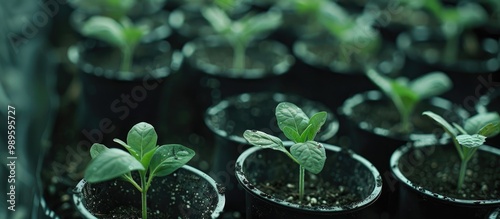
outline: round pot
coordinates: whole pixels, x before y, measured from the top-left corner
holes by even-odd
[[[467,192],[458,194],[456,187],[460,159],[454,145],[450,144],[432,144],[415,142],[415,144],[403,145],[392,154],[390,162],[391,166],[391,171],[395,179],[391,184],[399,184],[399,207],[398,218],[486,218],[492,210],[498,207],[500,203],[500,191],[498,186],[500,182],[500,176],[497,169],[500,164],[500,150],[487,145],[482,145],[468,164],[468,169],[464,183]]]
[[[210,177],[201,171],[188,165],[185,165],[168,176],[154,178],[148,192],[148,218],[218,218],[223,210],[225,203],[225,197],[221,190],[220,186]],[[91,184],[82,179],[78,184],[75,189],[73,197],[73,201],[78,211],[84,219],[109,218],[136,218],[141,216],[141,195],[139,191],[128,182],[120,180],[113,180],[100,183]],[[134,212],[131,214],[126,214],[129,212]]]
[[[344,43],[330,36],[329,34],[323,33],[301,38],[296,41],[293,46],[293,52],[300,60],[307,64],[319,69],[328,70],[334,73],[351,74],[364,74],[364,68],[368,65],[373,65],[380,73],[388,75],[395,75],[403,68],[405,59],[404,53],[398,50],[395,45],[389,42],[384,42],[371,54],[366,54],[358,48],[346,47]],[[360,46],[365,46],[363,41],[360,40]]]
[[[233,59],[233,48],[222,39],[218,37],[204,37],[192,41],[183,46],[182,50],[187,62],[187,67],[192,76],[194,81],[201,84],[201,89],[197,94],[198,101],[203,103],[204,109],[213,104],[217,103],[226,97],[246,92],[275,91],[279,91],[283,86],[280,76],[288,72],[295,62],[295,59],[284,45],[276,41],[262,41],[253,43],[247,48],[246,53],[245,68],[242,70],[235,70],[232,65]]]
[[[322,129],[316,137],[319,141],[327,142],[335,135],[338,130],[339,124],[335,114],[329,109],[321,103],[290,94],[263,92],[258,93],[245,93],[229,97],[210,107],[206,110],[204,120],[206,125],[214,135],[214,152],[210,174],[216,180],[226,187],[226,195],[232,202],[227,204],[227,209],[238,211],[244,213],[245,209],[244,194],[243,188],[238,185],[234,172],[234,164],[239,155],[245,150],[251,147],[243,137],[243,132],[247,129],[257,129],[279,137],[284,141],[286,138],[278,127],[274,112],[277,105],[281,102],[286,101],[294,103],[298,106],[309,116],[320,111],[326,111],[328,115],[327,119]]]
[[[157,41],[164,40],[171,35],[172,31],[168,23],[169,12],[165,11],[160,11],[145,17],[139,17],[133,21],[135,25],[143,25],[148,27],[151,31],[146,35],[141,38],[141,43],[149,43]],[[86,36],[82,35],[81,29],[86,21],[94,15],[82,10],[74,10],[71,14],[69,18],[69,22],[71,26],[78,36],[81,41],[87,38]]]
[[[68,57],[78,70],[78,75],[81,85],[81,90],[77,112],[78,127],[82,132],[82,137],[91,142],[98,142],[108,145],[116,145],[111,139],[116,138],[125,139],[128,132],[128,128],[141,121],[148,122],[159,126],[159,112],[165,105],[163,100],[165,85],[168,81],[169,76],[178,68],[182,56],[170,49],[170,45],[165,41],[156,42],[151,44],[142,44],[137,47],[134,56],[131,71],[120,71],[121,53],[116,49],[94,40],[86,40],[72,46],[68,49]]]
[[[246,197],[247,218],[370,218],[374,218],[373,204],[381,194],[382,186],[382,179],[377,169],[367,160],[351,151],[333,145],[323,144],[326,151],[326,162],[323,170],[317,176],[306,171],[305,182],[305,197],[309,196],[310,206],[305,204],[299,204],[293,201],[298,189],[299,166],[282,152],[270,149],[265,149],[258,147],[251,147],[241,154],[236,161],[236,175],[239,183],[245,189]],[[332,200],[326,201],[327,197],[335,196],[339,190],[341,194]]]
[[[398,35],[396,42],[398,48],[405,52],[408,58],[415,62],[419,65],[424,64],[433,69],[437,69],[448,73],[457,75],[464,74],[481,74],[498,72],[500,69],[500,47],[497,39],[485,37],[483,38],[479,37],[474,33],[469,31],[463,32],[460,36],[453,40],[448,39],[440,29],[423,26],[418,26]]]

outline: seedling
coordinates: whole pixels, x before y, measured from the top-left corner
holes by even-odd
[[[450,124],[442,117],[430,111],[425,111],[422,115],[428,116],[441,126],[446,133],[451,137],[461,159],[461,163],[457,186],[457,190],[459,190],[463,187],[464,179],[468,161],[471,159],[479,147],[485,142],[486,138],[495,136],[500,133],[500,117],[498,113],[494,112],[480,113],[465,120],[463,127],[455,123]]]
[[[153,126],[144,122],[140,122],[132,127],[128,133],[126,142],[115,138],[114,141],[126,148],[128,153],[123,150],[116,148],[108,148],[104,145],[96,143],[91,146],[90,153],[92,159],[86,169],[84,177],[87,182],[92,183],[97,183],[117,178],[129,182],[141,193],[142,209],[142,218],[147,219],[147,192],[154,177],[159,177],[168,175],[184,165],[195,155],[194,151],[180,144],[170,144],[159,146],[157,144],[157,135]],[[140,180],[139,184],[134,180],[131,174],[132,171],[138,171]]]
[[[150,30],[147,26],[135,26],[128,17],[123,17],[118,23],[116,20],[109,17],[101,16],[93,16],[84,23],[81,30],[83,35],[88,37],[92,37],[105,42],[120,49],[122,53],[121,71],[129,71],[132,63],[133,54],[142,37],[146,35]]]
[[[255,130],[246,130],[243,135],[250,144],[264,148],[268,148],[280,151],[284,153],[299,165],[299,199],[302,200],[304,195],[304,186],[305,170],[317,175],[323,168],[326,158],[325,148],[319,143],[314,140],[315,136],[325,122],[327,117],[327,113],[323,111],[316,113],[310,118],[298,107],[294,103],[282,102],[277,105],[275,113],[278,125],[286,137],[295,143],[290,148],[290,152],[285,148],[281,139],[263,132]]]
[[[401,77],[397,79],[393,79],[382,75],[372,68],[369,68],[366,73],[369,79],[378,86],[381,91],[388,97],[389,97],[399,112],[402,129],[404,133],[409,133],[412,129],[410,119],[416,105],[423,100],[439,95],[451,89],[452,87],[452,81],[445,73],[439,72],[431,72],[410,81],[407,78]]]
[[[119,20],[129,12],[137,2],[137,0],[68,0],[74,7],[79,8],[90,13],[96,13],[100,15],[115,18],[113,19]],[[148,1],[150,0],[143,0]]]
[[[210,23],[215,32],[225,38],[233,48],[233,68],[238,71],[242,71],[245,67],[245,60],[246,50],[250,43],[255,40],[261,35],[277,28],[282,22],[281,14],[277,12],[269,12],[257,14],[248,13],[238,20],[231,20],[227,13],[219,7],[215,6],[202,8],[202,14],[206,20]]]

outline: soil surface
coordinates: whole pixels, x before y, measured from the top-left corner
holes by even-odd
[[[415,186],[419,186],[432,192],[447,196],[451,198],[464,199],[500,199],[500,174],[499,170],[500,162],[500,156],[479,150],[468,163],[463,189],[457,190],[457,184],[460,166],[460,159],[453,145],[446,145],[448,146],[434,147],[435,151],[431,149],[427,150],[415,151],[411,157],[407,157],[399,162],[400,167],[403,173]]]

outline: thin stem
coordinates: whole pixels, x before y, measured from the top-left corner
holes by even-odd
[[[245,67],[245,51],[246,49],[244,44],[242,43],[238,43],[238,42],[233,44],[234,50],[233,68],[237,70],[238,71],[243,71]]]
[[[459,178],[458,181],[458,185],[457,190],[460,190],[462,188],[465,176],[465,175],[467,164],[469,160],[462,160],[460,168]]]
[[[125,174],[124,176],[123,174],[123,178],[127,181],[131,183],[136,189],[142,193],[142,188],[129,176]]]
[[[299,170],[299,200],[302,200],[304,195],[304,183],[305,173],[305,169],[301,166],[303,165],[300,165]]]
[[[128,48],[123,48],[122,51],[123,54],[121,66],[121,71],[129,71],[131,67],[132,59],[132,54],[133,48],[127,47]]]
[[[142,202],[142,219],[147,219],[147,191],[148,189],[146,181],[146,175],[145,171],[140,171],[141,184],[142,188],[141,198]]]

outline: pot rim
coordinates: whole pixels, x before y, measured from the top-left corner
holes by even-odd
[[[288,202],[285,200],[276,200],[271,198],[266,195],[263,196],[264,192],[255,187],[250,188],[243,182],[248,180],[246,177],[242,168],[247,157],[257,151],[264,150],[272,150],[272,149],[257,147],[259,146],[254,146],[246,150],[238,157],[235,165],[236,169],[235,173],[239,184],[248,192],[275,205],[290,209],[324,214],[347,213],[363,209],[374,203],[380,196],[382,192],[382,179],[380,173],[372,163],[365,158],[348,149],[342,149],[341,147],[324,143],[320,143],[326,148],[324,149],[338,153],[344,150],[355,160],[359,162],[372,173],[373,179],[375,183],[373,189],[369,195],[365,197],[362,201],[358,202],[348,209],[337,206],[333,206],[329,208],[316,208],[312,209],[306,208],[302,208],[301,205]],[[287,147],[291,146],[294,142],[288,141],[282,143]]]
[[[356,121],[352,121],[351,117],[353,113],[352,108],[366,101],[377,101],[385,99],[389,100],[382,91],[378,90],[370,90],[355,94],[345,100],[343,104],[338,108],[338,113],[348,118],[352,122]],[[356,122],[357,127],[361,129],[369,132],[374,134],[399,140],[408,141],[418,141],[424,138],[436,139],[436,135],[432,133],[426,134],[421,134],[411,133],[408,135],[399,135],[395,134],[389,130],[384,128],[378,127],[371,127],[363,122]],[[436,96],[429,99],[422,100],[430,103],[431,105],[436,106],[443,108],[444,105],[447,110],[458,115],[462,119],[468,118],[469,114],[466,110],[461,107],[455,106],[451,101],[438,96]],[[448,138],[446,134],[443,133],[443,135],[437,138]]]
[[[500,70],[500,49],[493,51],[488,51],[484,45],[480,45],[481,51],[490,54],[491,57],[484,59],[474,59],[468,58],[464,59],[460,59],[452,63],[459,65],[452,65],[442,62],[442,59],[437,58],[436,62],[429,62],[421,55],[416,54],[412,49],[412,45],[416,42],[424,42],[429,39],[434,35],[440,37],[443,35],[441,29],[426,27],[428,26],[415,26],[410,29],[400,33],[396,38],[396,46],[410,58],[429,65],[436,66],[446,71],[455,71],[461,73],[471,74],[482,73],[493,73]],[[496,42],[498,47],[500,48],[500,46],[496,39],[488,37],[480,40],[482,44],[486,39],[492,43]],[[466,69],[465,65],[472,63],[476,65],[472,71],[470,71],[472,67]],[[491,44],[488,48],[494,48]]]
[[[223,211],[225,204],[226,199],[224,194],[218,191],[219,186],[217,182],[212,178],[208,175],[200,170],[193,167],[189,165],[184,165],[180,168],[187,170],[187,171],[197,175],[209,182],[212,187],[217,195],[218,201],[216,206],[211,215],[212,218],[218,218]],[[87,219],[98,219],[88,211],[83,204],[81,195],[83,189],[87,182],[85,179],[81,179],[78,183],[73,191],[73,202],[76,206],[77,210]]]
[[[391,171],[393,175],[398,181],[406,186],[419,193],[437,200],[445,202],[452,202],[464,205],[474,206],[491,205],[496,205],[500,204],[500,198],[496,199],[469,199],[451,198],[445,195],[434,192],[422,187],[417,186],[413,187],[411,182],[401,171],[398,164],[399,160],[402,156],[410,151],[415,148],[434,147],[432,146],[444,147],[448,146],[453,147],[453,146],[444,142],[440,142],[436,144],[438,142],[432,142],[425,141],[419,142],[409,143],[401,146],[394,151],[391,156],[390,161],[390,165]],[[492,153],[500,156],[500,149],[487,145],[482,145],[477,149],[488,153]]]
[[[249,144],[242,136],[240,136],[233,134],[229,135],[226,131],[214,127],[213,122],[209,119],[210,115],[214,115],[224,110],[231,105],[234,100],[240,100],[243,102],[251,102],[249,101],[256,98],[264,101],[271,97],[277,104],[281,101],[291,99],[296,99],[301,100],[322,106],[326,109],[330,109],[322,104],[322,103],[305,98],[298,95],[284,93],[268,92],[253,92],[251,93],[244,93],[232,96],[224,99],[214,105],[210,106],[205,112],[204,120],[205,124],[208,128],[219,136],[230,140],[240,144]],[[339,127],[339,122],[338,118],[333,111],[330,110],[328,114],[331,118],[332,121],[328,124],[325,124],[320,133],[318,133],[317,138],[321,141],[326,141],[331,138],[337,134]]]
[[[257,47],[259,48],[267,46],[273,46],[273,48],[267,51],[273,52],[275,56],[284,56],[278,63],[271,63],[275,66],[270,67],[270,71],[263,69],[244,69],[243,72],[231,68],[226,70],[223,70],[218,66],[211,63],[201,62],[197,60],[193,60],[192,56],[200,45],[204,47],[230,47],[226,40],[219,36],[215,35],[210,35],[208,36],[199,37],[192,40],[183,45],[182,50],[183,55],[192,67],[207,74],[220,77],[238,79],[259,79],[279,76],[287,73],[295,63],[295,58],[284,44],[278,41],[269,39],[258,40],[250,44],[247,49],[253,47]]]
[[[159,41],[148,44],[139,44],[138,47],[143,46],[152,46],[162,54],[171,54],[171,61],[166,65],[157,65],[155,69],[150,68],[146,68],[148,72],[139,74],[128,71],[123,71],[96,66],[86,61],[81,59],[81,53],[86,52],[87,47],[96,47],[101,41],[90,39],[78,41],[74,44],[69,46],[66,54],[69,61],[79,69],[83,73],[99,77],[103,77],[108,79],[126,81],[145,80],[146,75],[152,78],[163,78],[169,76],[174,71],[178,70],[183,60],[183,58],[179,51],[172,50],[170,43],[167,41]]]

